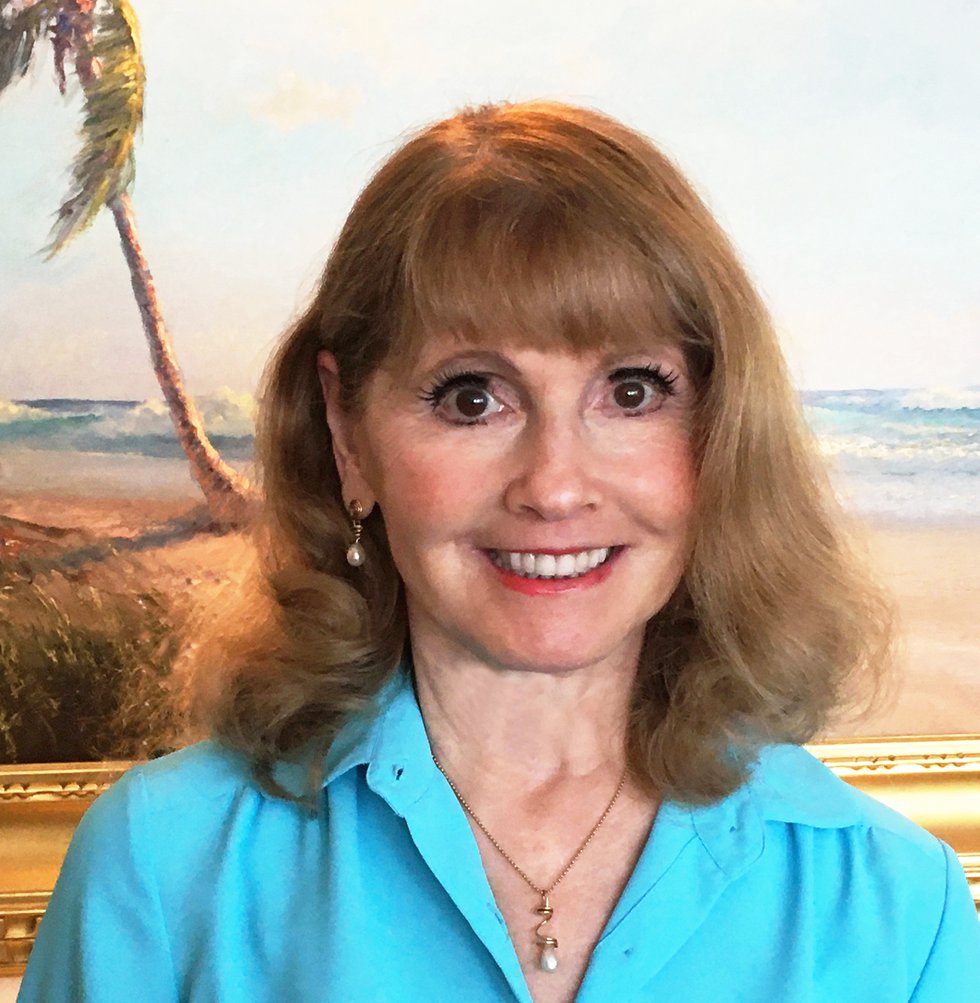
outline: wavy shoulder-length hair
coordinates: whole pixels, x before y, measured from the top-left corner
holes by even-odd
[[[696,390],[691,433],[698,477],[692,551],[682,580],[666,607],[650,620],[632,695],[627,741],[631,773],[649,790],[691,802],[712,801],[736,789],[765,742],[809,740],[853,692],[873,693],[889,650],[890,609],[845,540],[843,524],[802,417],[766,310],[724,232],[675,165],[646,138],[603,114],[555,102],[474,106],[416,133],[382,165],[357,200],[333,248],[311,305],[283,338],[267,369],[259,407],[257,453],[264,497],[255,580],[198,650],[190,706],[209,733],[250,756],[264,785],[276,791],[270,769],[277,760],[312,744],[320,760],[350,714],[366,707],[409,649],[404,593],[387,544],[383,511],[365,520],[366,562],[353,570],[344,559],[350,536],[317,370],[317,352],[327,348],[338,359],[343,407],[357,414],[369,377],[413,358],[430,333],[579,353],[609,346],[675,344],[684,352]],[[313,768],[309,796],[322,780]]]

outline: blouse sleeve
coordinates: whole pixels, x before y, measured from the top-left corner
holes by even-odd
[[[17,1003],[106,1003],[131,1000],[143,1003],[176,1003],[178,996],[153,859],[153,841],[166,839],[166,833],[149,832],[145,782],[138,767],[121,778],[86,811],[75,833],[31,953]]]
[[[963,871],[956,856],[949,846],[943,844],[946,860],[946,879],[945,902],[933,943],[909,1003],[971,1003],[980,999],[980,921]]]

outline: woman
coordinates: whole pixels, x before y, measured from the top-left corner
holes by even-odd
[[[887,654],[887,609],[846,550],[763,307],[724,236],[678,171],[644,138],[605,116],[556,103],[476,107],[423,131],[390,157],[357,201],[330,256],[315,302],[286,337],[267,374],[258,438],[266,498],[257,585],[199,653],[192,707],[214,738],[133,770],[88,811],[72,846],[28,970],[21,998],[31,1000],[583,1000],[966,1000],[978,977],[978,926],[962,871],[946,845],[840,782],[796,744],[813,736],[846,693],[876,677]]]

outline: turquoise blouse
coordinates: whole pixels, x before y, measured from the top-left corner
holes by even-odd
[[[257,788],[245,759],[213,742],[203,742],[131,770],[88,810],[75,834],[27,969],[18,1003],[307,1003],[327,1001],[498,1003],[531,999],[501,914],[495,904],[467,818],[433,761],[410,677],[401,671],[380,695],[377,713],[351,721],[331,750],[319,817]],[[980,929],[963,872],[950,848],[909,821],[847,785],[799,746],[772,746],[765,750],[748,784],[709,808],[664,802],[637,865],[595,949],[577,999],[582,1003],[670,1000],[752,1003],[841,1003],[845,1001],[980,1002]],[[301,791],[304,769],[283,764],[276,775],[288,789]]]

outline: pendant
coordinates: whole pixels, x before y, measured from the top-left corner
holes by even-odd
[[[544,892],[541,905],[534,912],[543,917],[535,931],[536,943],[541,949],[539,964],[542,971],[553,972],[558,969],[558,959],[557,952],[558,942],[556,938],[543,934],[542,930],[551,919],[554,911],[550,904],[548,895]]]

